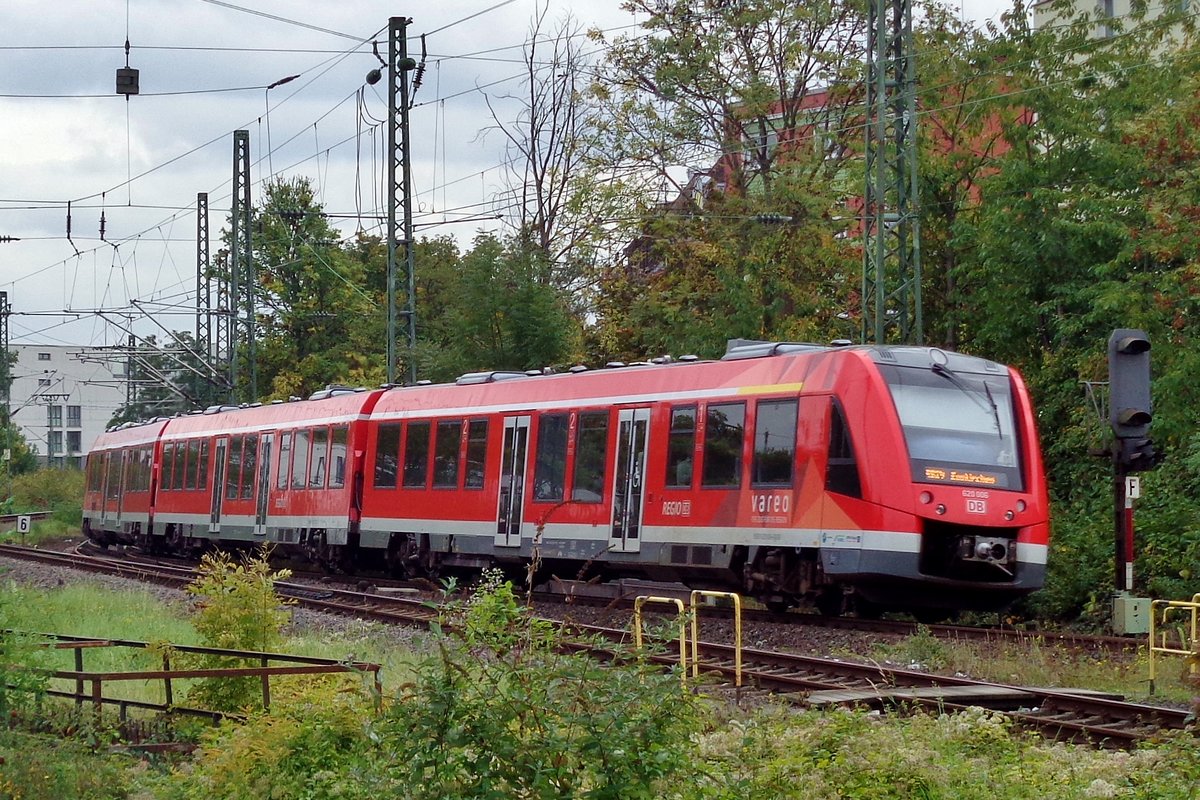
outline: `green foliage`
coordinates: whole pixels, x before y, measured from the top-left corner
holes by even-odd
[[[0,591],[0,725],[5,725],[25,715],[39,705],[48,686],[48,679],[33,671],[46,667],[45,651],[38,647],[36,638],[21,632],[13,623],[13,612],[12,605],[16,600],[12,591]]]
[[[0,798],[7,800],[122,800],[129,797],[136,778],[146,767],[129,757],[97,752],[85,744],[53,737],[27,734],[0,728]]]
[[[81,521],[81,509],[84,491],[84,476],[81,470],[47,468],[16,476],[13,480],[13,496],[16,513],[51,510],[58,521],[78,527]]]
[[[466,611],[462,650],[445,643],[440,653],[418,668],[416,679],[388,709],[377,728],[391,779],[400,795],[415,798],[465,798],[554,797],[624,798],[658,797],[686,773],[690,748],[687,739],[696,719],[695,700],[680,691],[678,678],[650,672],[631,664],[601,665],[588,656],[555,652],[549,631],[518,608],[511,586],[491,580]]]
[[[198,598],[193,623],[205,646],[223,649],[265,651],[276,651],[282,640],[281,632],[289,617],[284,600],[274,593],[274,581],[286,579],[290,574],[288,570],[272,571],[266,549],[235,562],[224,550],[205,555],[198,569],[198,576],[186,590]],[[207,708],[226,711],[238,711],[261,703],[261,681],[256,678],[216,678],[202,679],[189,690],[188,698]],[[192,668],[222,668],[246,666],[244,659],[230,656],[196,655],[183,660]]]
[[[330,676],[307,676],[273,682],[273,701],[271,714],[256,714],[245,724],[228,723],[207,736],[196,759],[168,776],[150,781],[154,797],[164,800],[237,800],[333,798],[340,800],[371,800],[392,795],[373,758],[377,749],[368,734],[374,709],[370,695],[341,678]]]

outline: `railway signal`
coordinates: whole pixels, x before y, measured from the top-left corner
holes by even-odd
[[[1150,370],[1150,341],[1145,332],[1137,329],[1117,329],[1111,333],[1108,343],[1108,353],[1110,400],[1109,420],[1116,439],[1114,452],[1118,465],[1126,472],[1140,471],[1152,468],[1157,459],[1149,433],[1152,417]]]

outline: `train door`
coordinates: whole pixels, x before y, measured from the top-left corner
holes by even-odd
[[[220,518],[225,488],[226,457],[229,444],[229,437],[223,437],[216,440],[214,459],[212,473],[212,494],[211,499],[209,533],[220,533]]]
[[[518,416],[504,419],[504,429],[497,525],[494,544],[500,547],[515,547],[520,545],[527,469],[527,448],[531,416]]]
[[[647,440],[650,409],[646,408],[620,409],[613,494],[613,516],[610,541],[611,549],[617,552],[639,552],[644,495],[644,477],[647,452]]]
[[[118,521],[119,515],[120,483],[123,470],[123,451],[110,451],[104,454],[103,469],[100,523],[102,528],[107,529],[110,523],[114,524]]]
[[[255,480],[256,506],[253,536],[265,536],[267,532],[267,522],[269,492],[271,485],[271,462],[274,433],[263,433],[259,439],[258,464],[258,472]]]

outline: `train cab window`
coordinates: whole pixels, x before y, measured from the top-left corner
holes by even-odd
[[[309,443],[309,432],[305,430],[296,430],[294,436],[292,450],[291,483],[292,488],[297,489],[306,488],[308,469]]]
[[[579,414],[576,437],[575,458],[573,478],[572,500],[579,502],[597,503],[602,502],[606,476],[605,472],[607,451],[609,412],[586,412]]]
[[[187,490],[195,490],[197,487],[197,483],[199,467],[200,440],[194,439],[187,442],[187,459],[185,480],[183,488]]]
[[[674,488],[692,488],[694,467],[693,463],[696,431],[696,406],[673,408],[668,443],[667,465],[665,485]]]
[[[862,498],[861,483],[853,443],[841,405],[835,400],[832,405],[830,424],[830,435],[826,487],[828,491],[856,498]]]
[[[249,499],[254,496],[254,483],[256,474],[258,435],[247,435],[245,438],[242,459],[241,499]]]
[[[534,482],[534,500],[544,502],[561,501],[564,497],[569,414],[542,414],[539,419]]]
[[[397,484],[400,424],[388,423],[380,425],[377,432],[376,451],[374,466],[374,476],[373,487],[378,488],[395,488]]]
[[[292,451],[292,432],[283,432],[280,437],[280,445],[278,459],[278,465],[276,479],[276,489],[286,489],[289,481],[289,469],[291,465]]]
[[[462,432],[462,420],[442,420],[437,422],[435,442],[433,486],[443,488],[458,488],[459,460]]]
[[[311,430],[312,448],[312,453],[310,461],[310,472],[308,480],[308,488],[319,489],[325,487],[326,469],[328,461],[328,428],[316,428]]]
[[[431,422],[426,421],[408,423],[404,451],[404,471],[402,485],[409,488],[424,488],[427,483],[429,460]]]
[[[759,401],[756,410],[753,463],[751,470],[753,485],[760,487],[783,487],[792,485],[797,432],[797,400]]]
[[[242,449],[243,442],[242,437],[231,437],[227,446],[225,474],[225,499],[238,499],[239,481],[241,471]]]
[[[348,436],[348,427],[343,425],[332,429],[330,448],[330,463],[329,488],[342,488],[345,484],[345,473]]]
[[[466,459],[466,475],[464,483],[465,488],[472,489],[481,489],[484,485],[488,436],[488,420],[471,420],[468,424]]]
[[[706,422],[702,486],[713,488],[735,488],[741,484],[742,449],[744,437],[745,403],[709,404],[706,413]]]

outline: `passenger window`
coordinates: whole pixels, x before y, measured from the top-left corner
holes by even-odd
[[[840,404],[835,399],[831,409],[830,432],[826,487],[828,491],[856,498],[862,498],[861,483],[852,439]]]
[[[431,423],[427,421],[408,423],[404,454],[404,465],[403,486],[409,488],[423,488],[427,485]]]
[[[312,453],[310,461],[311,469],[308,482],[309,488],[318,489],[325,488],[325,473],[328,455],[328,428],[317,428],[311,430],[312,444]]]
[[[668,443],[667,465],[665,485],[674,488],[691,488],[693,481],[694,466],[693,462],[695,445],[696,425],[696,406],[672,408],[671,426]]]
[[[462,420],[442,421],[437,422],[435,448],[435,457],[433,486],[443,488],[457,488],[459,472],[459,457],[462,434]]]
[[[242,460],[241,498],[248,499],[253,497],[256,474],[258,435],[246,435],[245,439]]]
[[[281,433],[278,466],[277,470],[276,483],[277,489],[286,489],[288,485],[289,475],[289,469],[291,465],[292,432]]]
[[[329,477],[329,488],[342,488],[345,484],[345,470],[347,450],[348,426],[333,427],[330,451],[330,463],[331,469]]]
[[[238,499],[238,485],[241,469],[242,437],[231,437],[228,444],[225,474],[225,499]]]
[[[175,446],[173,464],[173,472],[171,488],[174,490],[180,490],[184,489],[186,464],[185,460],[186,446],[184,442],[178,442]],[[128,456],[132,465],[132,459],[133,451],[129,450]]]
[[[306,488],[308,469],[309,443],[309,432],[305,430],[297,430],[294,437],[292,451],[291,483],[292,489],[301,489]]]
[[[542,414],[539,419],[534,485],[534,500],[543,502],[560,501],[564,498],[564,490],[569,414]]]
[[[488,433],[488,420],[471,420],[468,425],[468,439],[467,443],[465,488],[478,489],[484,487]]]
[[[395,488],[397,484],[400,423],[387,423],[379,426],[377,436],[373,487],[378,488]]]
[[[702,486],[716,488],[735,488],[740,485],[742,452],[744,436],[745,403],[730,403],[707,406]]]
[[[174,457],[175,443],[167,443],[163,447],[162,465],[160,479],[160,486],[162,490],[167,491],[171,490],[171,471],[174,461]]]
[[[187,443],[187,469],[184,488],[188,490],[195,490],[197,486],[200,458],[200,440],[192,440]]]
[[[792,485],[797,425],[797,400],[780,400],[776,401],[759,401],[756,411],[754,446],[754,458],[752,467],[753,485],[765,487],[784,487]]]
[[[602,501],[604,491],[609,417],[608,412],[587,412],[579,414],[576,441],[572,499],[579,502],[598,503]]]

